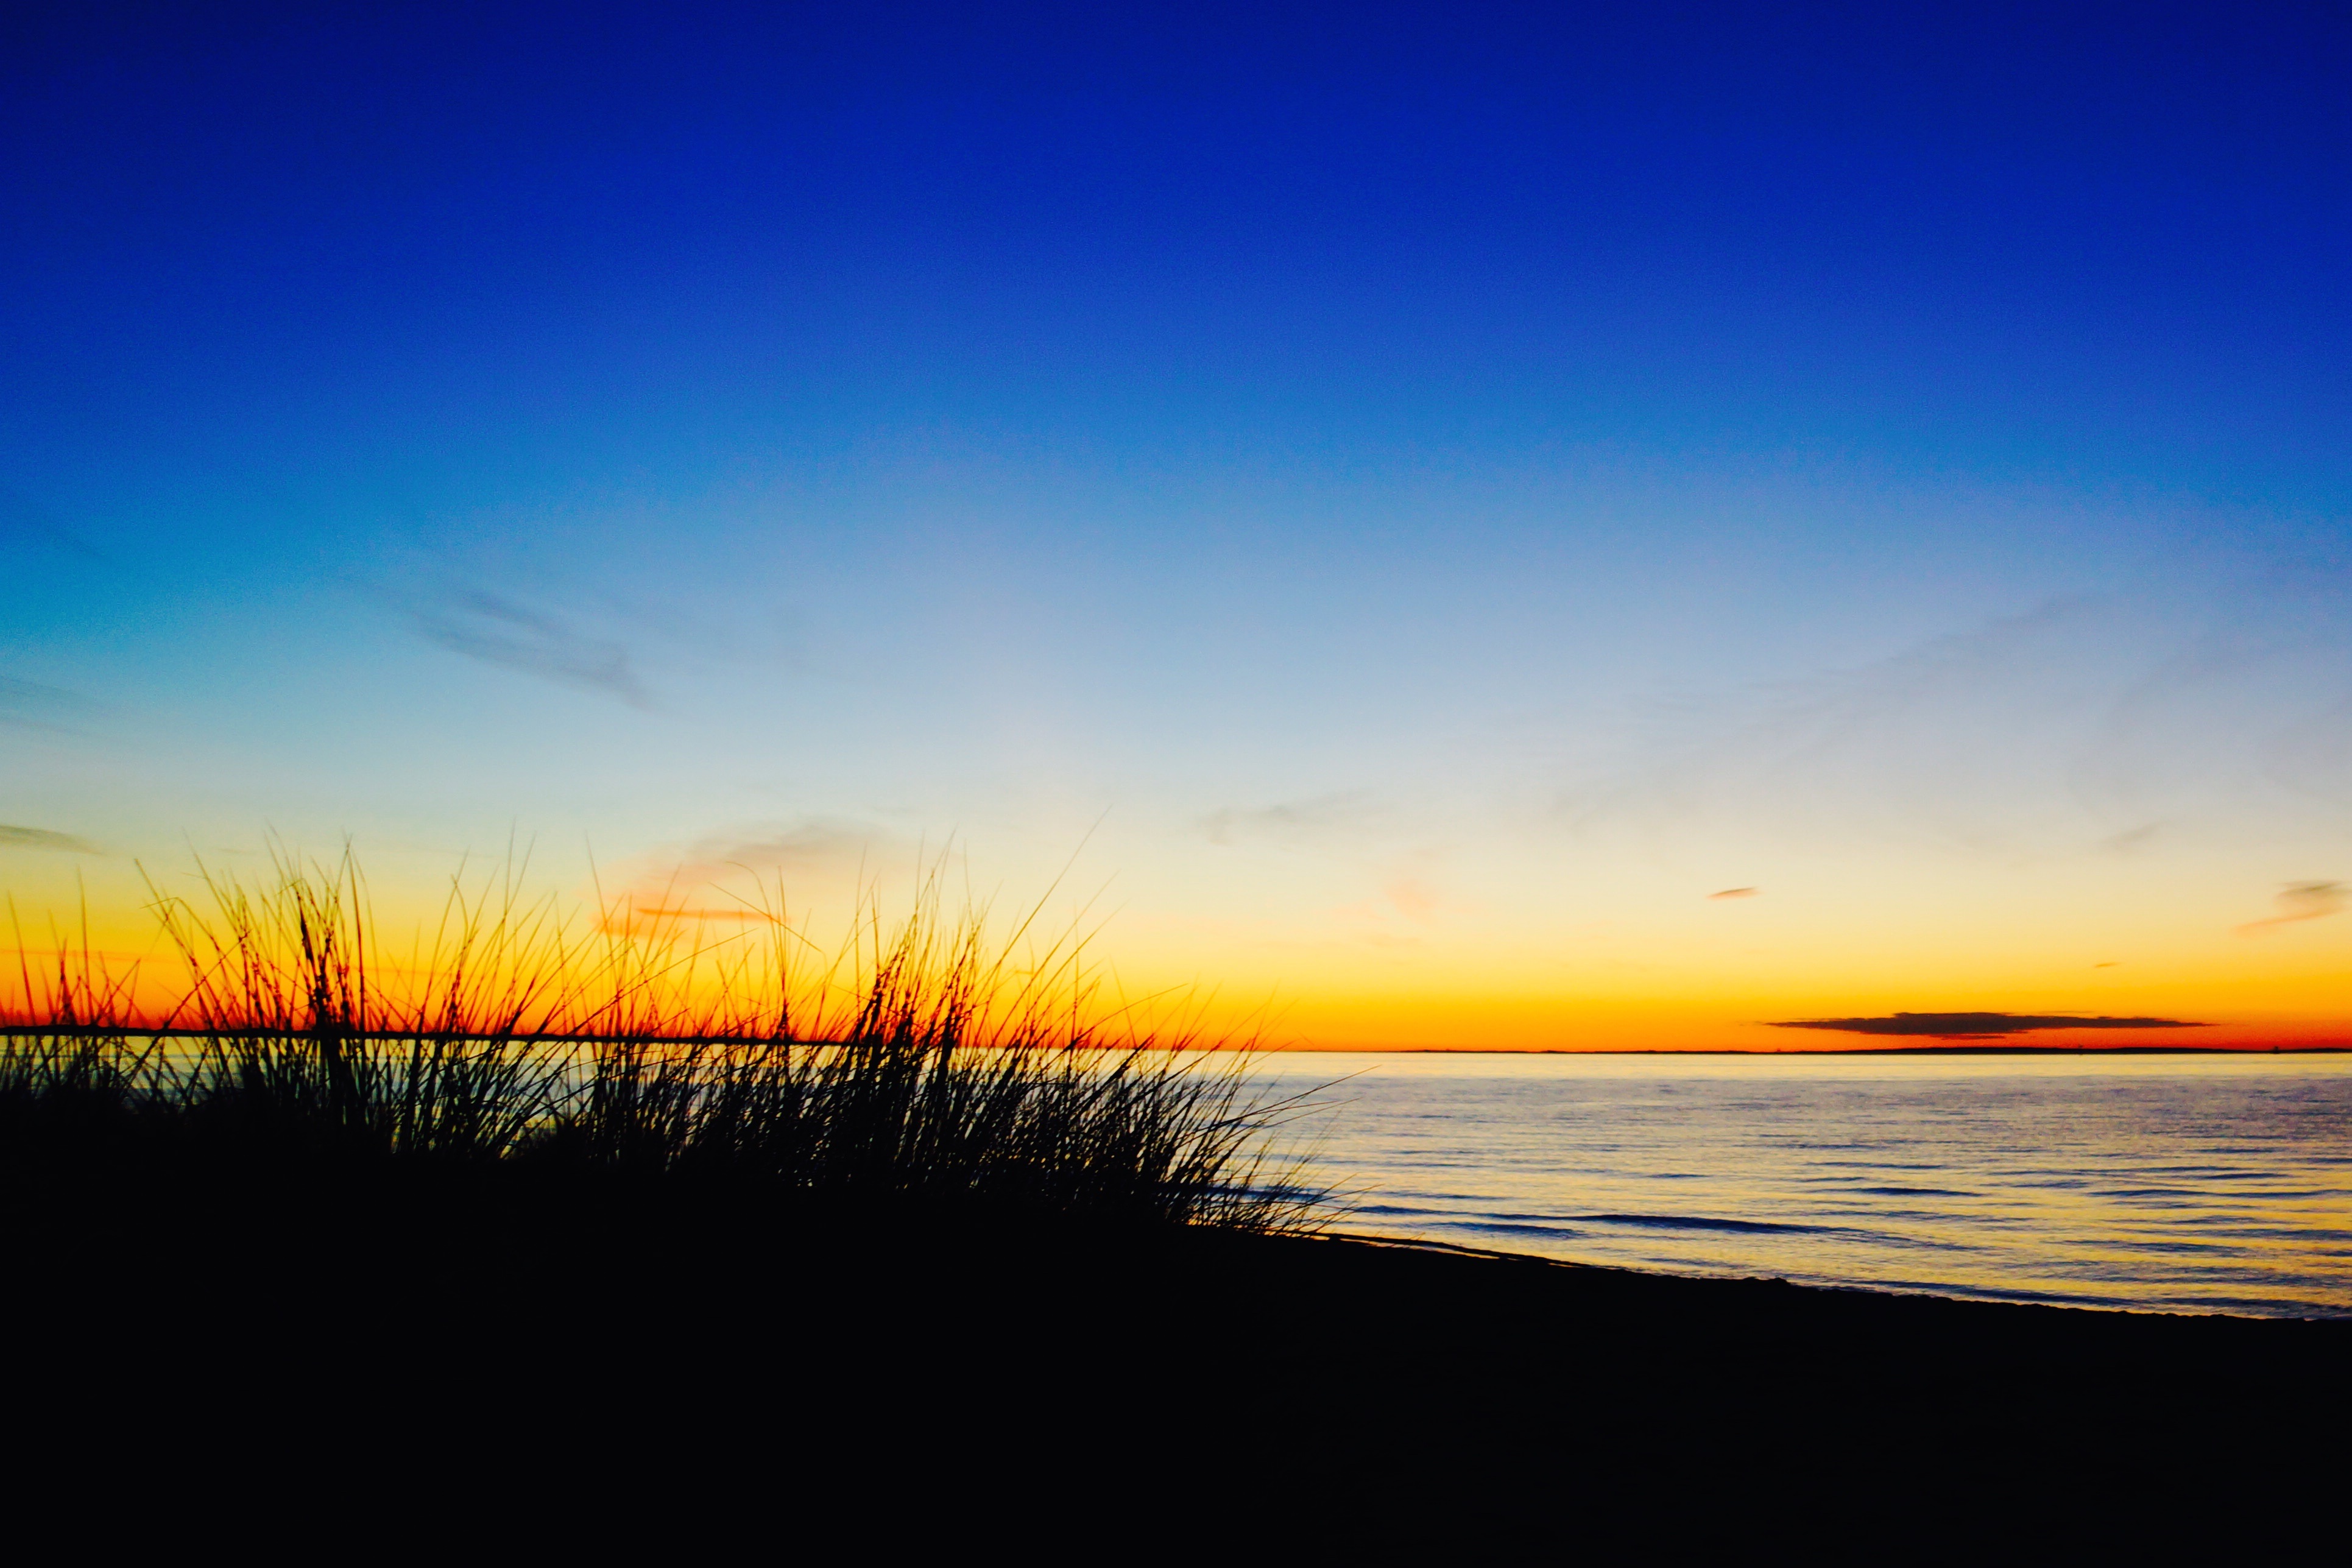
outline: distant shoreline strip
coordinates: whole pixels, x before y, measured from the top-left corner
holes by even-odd
[[[1435,1054],[1500,1056],[1571,1055],[1805,1057],[2021,1055],[2053,1057],[2149,1055],[2253,1056],[2352,1053],[2352,1044],[2306,1046],[2034,1046],[1958,1045],[1885,1047],[1758,1048],[1750,1047],[1545,1047],[1503,1048],[1431,1047],[1299,1047],[1280,1048],[1290,1054]]]
[[[2352,1053],[2352,1043],[2284,1046],[2068,1046],[1967,1044],[1830,1047],[1521,1047],[1299,1046],[1260,1047],[1255,1054],[1427,1054],[1496,1056],[1853,1057],[1868,1056],[2090,1056],[2160,1055],[2264,1056]],[[499,1039],[520,1044],[790,1045],[828,1047],[844,1043],[743,1035],[707,1036],[654,1036],[614,1034],[524,1033],[490,1035],[446,1035],[431,1030],[373,1029],[340,1033],[341,1038],[392,1041],[423,1039]],[[305,1028],[210,1028],[183,1026],[147,1027],[102,1025],[12,1024],[0,1024],[0,1037],[123,1037],[194,1039],[308,1038],[315,1032]]]

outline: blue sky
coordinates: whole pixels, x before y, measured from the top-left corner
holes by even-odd
[[[0,252],[0,519],[12,588],[0,641],[0,820],[40,836],[0,847],[9,885],[35,902],[206,854],[354,837],[393,883],[529,838],[558,883],[748,861],[818,881],[957,835],[991,886],[1040,887],[1083,840],[1139,967],[1334,995],[1520,994],[1557,1029],[1596,995],[1758,1009],[1705,893],[1769,880],[1743,917],[1796,922],[1762,945],[1832,1006],[1869,947],[1891,997],[2066,1005],[2025,950],[2114,913],[2116,948],[2188,953],[2316,1017],[2343,968],[2326,919],[2255,943],[2235,935],[2288,889],[2352,876],[2352,635],[2346,629],[2347,26],[2329,9],[1806,7],[1193,9],[1131,21],[1081,8],[89,8],[11,21],[0,149],[12,239]],[[1976,952],[2004,908],[2053,912],[1973,969],[1877,952],[1889,884],[1923,891],[1905,952]]]

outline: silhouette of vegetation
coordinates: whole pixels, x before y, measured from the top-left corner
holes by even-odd
[[[845,943],[821,954],[775,910],[749,939],[703,945],[677,920],[611,908],[584,933],[506,873],[453,890],[436,928],[388,963],[350,854],[331,867],[281,858],[260,889],[206,876],[205,904],[158,893],[153,908],[187,978],[175,1005],[158,1016],[133,1006],[131,979],[60,941],[52,971],[19,960],[19,994],[0,1047],[0,1138],[19,1192],[112,1165],[237,1171],[283,1180],[427,1173],[530,1183],[649,1183],[790,1207],[957,1214],[1286,1233],[1318,1229],[1325,1198],[1274,1158],[1274,1139],[1301,1103],[1257,1090],[1247,1042],[1210,1037],[1191,1013],[1155,1033],[1102,1000],[1077,937],[1034,942],[1034,911],[1002,943],[989,937],[985,908],[943,919],[937,871],[924,878],[911,912],[887,931],[869,893]]]

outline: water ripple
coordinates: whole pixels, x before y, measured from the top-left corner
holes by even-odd
[[[1285,1058],[1278,1070],[1292,1079],[1359,1075],[1322,1131],[1316,1168],[1360,1195],[1350,1226],[1394,1235],[1486,1234],[1515,1248],[1633,1267],[2145,1310],[2352,1316],[2352,1058],[2251,1057],[2076,1061],[1793,1058]]]

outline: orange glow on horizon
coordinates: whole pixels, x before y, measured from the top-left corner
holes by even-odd
[[[2182,895],[2095,901],[2064,887],[2028,906],[1991,882],[1919,904],[1850,903],[1706,883],[1616,902],[1591,920],[1449,895],[1394,878],[1380,918],[1279,881],[1253,905],[1245,888],[1191,889],[1174,881],[1158,901],[1105,917],[1080,899],[1033,906],[1006,899],[985,921],[993,943],[1029,922],[1003,962],[1006,977],[1047,969],[1097,1016],[1139,1029],[1162,1018],[1268,1048],[1347,1050],[1822,1052],[1973,1045],[2090,1051],[2122,1047],[2299,1049],[2352,1045],[2352,960],[2340,948],[2338,902],[2301,883],[2284,915],[2231,922]],[[906,856],[887,869],[900,896],[887,898],[862,847],[804,836],[782,843],[794,870],[762,882],[714,850],[625,863],[606,881],[583,874],[564,895],[528,893],[498,870],[449,874],[387,876],[358,884],[369,915],[371,979],[386,1003],[418,1005],[451,950],[453,908],[499,909],[538,922],[532,942],[500,950],[509,975],[581,1001],[630,973],[640,1001],[684,1018],[762,1015],[744,999],[827,981],[836,1007],[861,963],[942,880]],[[5,990],[12,1018],[38,1016],[60,968],[149,1023],[183,1011],[195,977],[160,924],[161,909],[211,910],[200,879],[158,885],[127,866],[95,863],[83,875],[18,889]],[[2174,1018],[2197,1028],[2040,1030],[1980,1040],[1785,1029],[1771,1021],[1934,1013]],[[1246,920],[1202,912],[1212,899],[1260,912]]]

